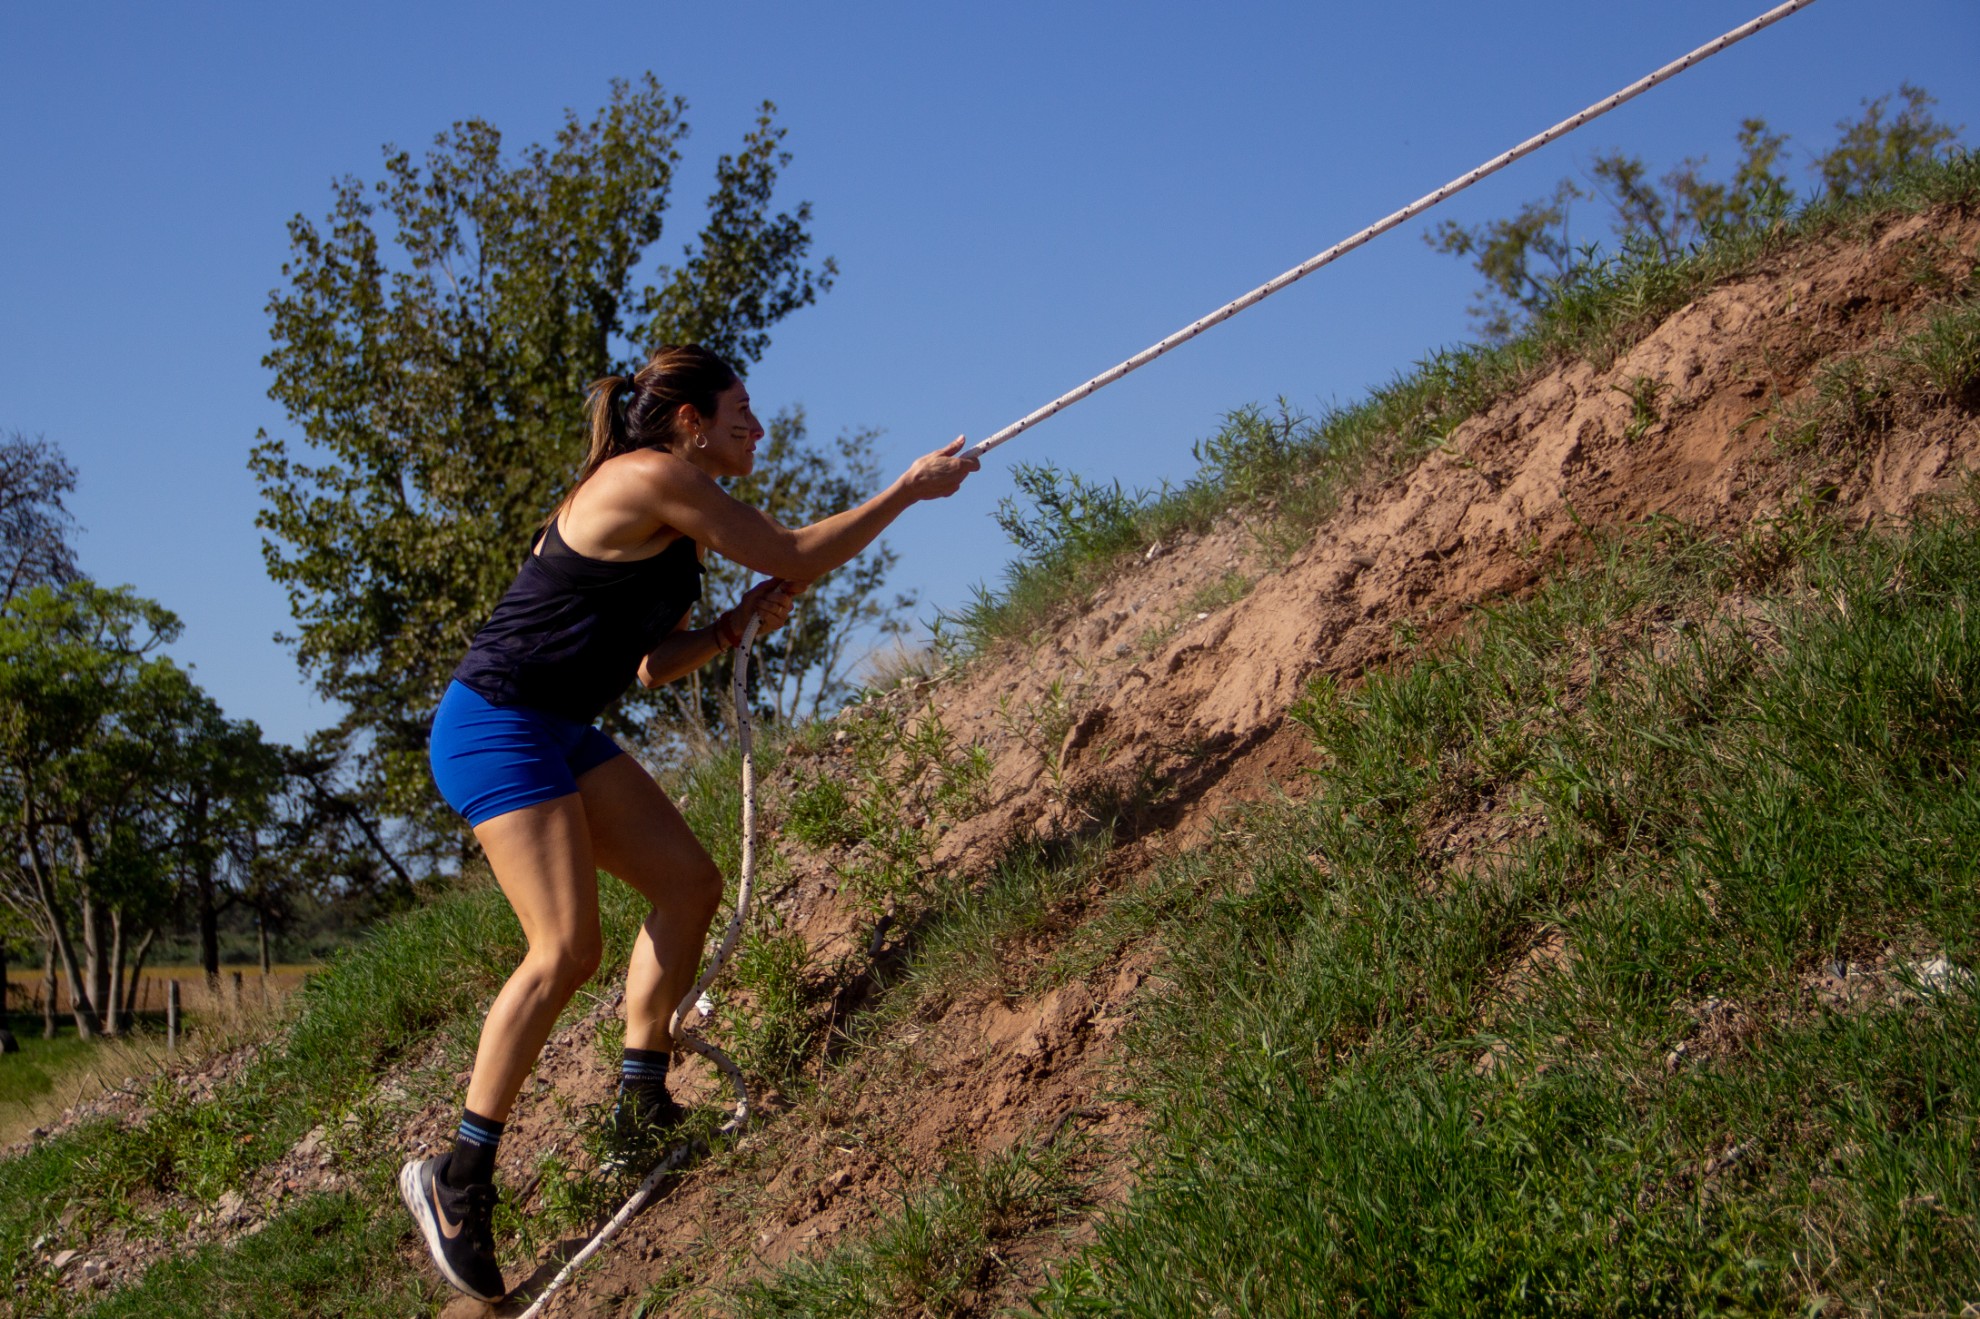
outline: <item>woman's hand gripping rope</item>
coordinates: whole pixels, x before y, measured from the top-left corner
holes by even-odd
[[[692,1031],[701,998],[733,952],[747,918],[755,869],[755,786],[753,762],[753,723],[746,698],[749,652],[756,636],[773,617],[777,627],[787,620],[794,597],[808,584],[770,580],[750,589],[734,611],[749,608],[736,648],[737,657],[732,676],[732,702],[737,716],[742,765],[742,849],[735,910],[716,951],[704,972],[670,1015],[670,1032],[676,1049],[686,1048],[709,1059],[729,1080],[738,1098],[731,1116],[717,1132],[722,1135],[738,1134],[747,1126],[751,1101],[742,1071],[727,1054]],[[694,1141],[674,1146],[652,1170],[611,1220],[563,1267],[523,1313],[520,1319],[536,1319],[586,1261],[604,1247],[646,1204],[663,1179],[681,1167],[693,1153]]]
[[[714,625],[716,636],[725,649],[738,649],[743,646],[745,630],[752,620],[756,621],[758,634],[775,630],[787,624],[794,607],[795,598],[810,586],[810,582],[793,582],[771,577],[749,588],[736,606],[720,615]]]

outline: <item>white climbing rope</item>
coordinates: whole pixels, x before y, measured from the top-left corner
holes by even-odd
[[[1696,49],[1450,182],[1288,271],[1197,320],[965,450],[964,456],[979,457],[1041,422],[1326,265],[1490,175],[1749,36],[1812,4],[1815,0],[1790,0]]]
[[[720,1049],[693,1032],[705,991],[722,970],[739,939],[747,917],[755,868],[755,783],[753,763],[753,723],[747,699],[747,673],[751,648],[760,626],[760,617],[752,612],[737,648],[732,680],[732,699],[738,726],[742,781],[741,858],[735,909],[721,941],[702,974],[670,1016],[670,1034],[676,1049],[688,1049],[710,1060],[729,1080],[736,1092],[735,1109],[717,1133],[723,1136],[740,1132],[748,1123],[751,1100],[742,1070]],[[647,1203],[663,1180],[684,1165],[693,1152],[693,1141],[679,1143],[653,1168],[621,1208],[577,1254],[571,1258],[523,1313],[520,1319],[537,1319],[555,1296],[590,1258],[605,1246]]]
[[[1093,393],[1453,195],[1735,43],[1812,4],[1815,0],[1789,0],[1494,158],[1250,292],[1221,307],[964,451],[977,458]],[[731,686],[742,757],[742,855],[736,908],[714,957],[669,1019],[673,1042],[711,1060],[728,1078],[738,1095],[735,1109],[719,1134],[735,1133],[745,1128],[750,1111],[748,1090],[740,1069],[723,1051],[690,1031],[700,999],[730,957],[746,920],[755,865],[755,787],[753,763],[753,727],[746,694],[747,660],[761,620],[752,614],[737,650]],[[692,1143],[682,1143],[667,1154],[608,1223],[556,1275],[520,1318],[536,1319],[570,1279],[644,1207],[659,1184],[692,1154]]]

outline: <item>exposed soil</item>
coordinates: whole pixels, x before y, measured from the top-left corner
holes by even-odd
[[[1114,817],[1116,855],[1089,892],[1068,897],[1059,927],[1172,852],[1196,845],[1232,804],[1298,788],[1314,753],[1286,715],[1316,673],[1351,681],[1400,654],[1408,637],[1446,634],[1482,604],[1524,592],[1589,543],[1589,532],[1662,516],[1727,534],[1810,498],[1855,521],[1901,518],[1980,460],[1980,416],[1952,403],[1905,401],[1862,433],[1789,450],[1774,438],[1775,423],[1808,405],[1819,367],[1840,355],[1872,353],[1918,327],[1934,296],[1918,276],[1927,261],[1964,276],[1980,253],[1980,218],[1950,210],[1887,221],[1866,237],[1833,237],[1769,259],[1670,314],[1611,364],[1562,363],[1465,423],[1411,470],[1357,493],[1292,556],[1279,560],[1239,522],[1138,556],[1047,634],[889,698],[895,706],[937,710],[960,744],[983,746],[993,764],[985,806],[940,839],[935,864],[959,875],[982,875],[1018,840],[1074,836]],[[852,1237],[955,1156],[1078,1135],[1095,1205],[1117,1201],[1131,1184],[1141,1115],[1113,1095],[1121,1080],[1115,1043],[1156,963],[1153,948],[1120,950],[1089,978],[1010,1000],[988,991],[951,1002],[934,1020],[892,1020],[839,1053],[814,1096],[794,1107],[768,1096],[757,1133],[678,1180],[550,1310],[554,1315],[631,1314],[631,1302],[664,1277],[726,1284]],[[511,1119],[500,1175],[532,1204],[535,1161],[552,1149],[579,1158],[575,1110],[605,1101],[611,1078],[594,1036],[612,1005],[603,1003],[553,1040]],[[832,857],[794,854],[776,904],[834,980],[815,984],[843,1033],[870,1002],[869,910],[841,889]],[[1030,1246],[1020,1240],[966,1308],[987,1314],[1022,1298],[1091,1216],[1042,1228]],[[1743,1025],[1735,1008],[1700,1004],[1696,1051],[1736,1047]],[[270,1172],[287,1192],[328,1183],[337,1168],[313,1148]],[[434,1147],[450,1136],[457,1101],[438,1087],[407,1134]],[[1822,996],[1894,995],[1882,968],[1809,988]],[[1543,974],[1562,949],[1542,930],[1508,981]],[[1254,583],[1230,604],[1194,607],[1234,581]],[[714,1083],[688,1066],[689,1093],[714,1102]],[[557,1247],[533,1280],[542,1283],[575,1241]],[[230,1229],[252,1227],[252,1197]]]

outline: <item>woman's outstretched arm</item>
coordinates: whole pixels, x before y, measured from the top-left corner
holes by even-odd
[[[909,506],[922,500],[948,497],[981,465],[977,459],[958,456],[965,440],[961,436],[944,448],[919,459],[885,489],[859,505],[804,527],[786,528],[765,513],[733,498],[711,477],[686,460],[662,451],[647,451],[623,461],[623,474],[607,497],[613,504],[629,497],[638,499],[648,517],[757,572],[791,581],[812,581],[856,556]]]

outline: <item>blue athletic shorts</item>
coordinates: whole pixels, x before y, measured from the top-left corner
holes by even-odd
[[[599,729],[528,708],[496,706],[458,681],[450,682],[434,720],[429,746],[430,767],[442,797],[473,826],[505,813],[574,793],[578,777],[623,752],[619,746]]]

